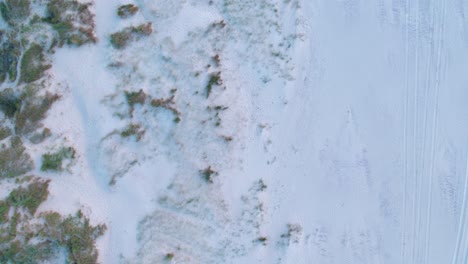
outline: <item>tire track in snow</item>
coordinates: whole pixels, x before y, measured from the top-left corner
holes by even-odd
[[[430,75],[433,64],[433,44],[431,44],[427,61],[428,61],[426,69],[425,82],[423,94],[424,99],[422,123],[423,136],[422,139],[422,148],[420,156],[420,162],[421,166],[419,175],[418,176],[419,182],[418,187],[419,193],[418,191],[419,196],[417,198],[418,213],[417,218],[418,218],[417,233],[417,241],[421,241],[423,238],[427,240],[427,228],[423,229],[422,217],[423,211],[423,202],[422,197],[427,195],[423,195],[423,191],[427,193],[427,189],[425,187],[425,176],[427,173],[426,163],[427,159],[427,144],[428,124],[427,120],[429,111],[428,108],[431,100],[430,99],[432,93],[430,88],[431,84],[430,79]],[[421,259],[425,254],[425,249],[422,245],[422,243],[418,243],[419,252],[416,256],[415,262],[422,261]],[[433,4],[431,15],[431,24],[434,29],[434,20],[433,16],[434,12],[434,6]],[[433,31],[431,31],[431,41],[433,38]],[[432,132],[434,130],[434,126],[431,129]],[[427,217],[425,223],[427,227]],[[419,11],[417,16],[419,17]],[[425,241],[424,245],[425,245],[427,241]],[[419,19],[418,20],[418,26],[419,24]],[[419,29],[418,34],[419,36]]]
[[[435,94],[433,114],[432,115],[431,147],[431,153],[429,162],[431,163],[429,173],[429,183],[427,201],[428,201],[426,209],[426,228],[425,233],[426,233],[424,249],[425,254],[424,255],[423,263],[427,263],[428,259],[430,238],[431,222],[432,201],[433,181],[435,158],[435,145],[437,136],[438,118],[438,107],[440,86],[441,74],[440,68],[442,63],[441,60],[441,54],[443,46],[443,38],[445,30],[446,5],[444,0],[442,8],[439,8],[441,16],[439,14],[440,24],[438,38],[438,40],[436,70]],[[443,73],[447,72],[444,68]],[[431,53],[431,59],[432,57],[432,51]]]
[[[414,91],[413,108],[414,106],[413,121],[413,168],[414,177],[413,196],[413,209],[412,244],[411,263],[416,263],[418,252],[418,244],[416,242],[419,238],[418,228],[420,225],[420,215],[421,179],[418,167],[421,157],[418,157],[418,146],[420,146],[420,142],[417,141],[418,137],[418,133],[420,129],[418,125],[419,107],[418,96],[419,98],[419,51],[420,53],[419,46],[420,35],[419,30],[419,0],[417,0],[415,9],[416,11],[416,18],[414,22],[416,27],[415,34],[416,32],[415,47],[415,62],[414,71],[415,69]]]
[[[409,92],[409,30],[408,26],[409,16],[408,12],[409,6],[409,2],[410,1],[406,0],[406,22],[405,27],[406,31],[405,40],[405,82],[404,101],[405,101],[403,114],[404,126],[403,134],[404,156],[404,182],[403,215],[403,226],[401,242],[401,255],[400,257],[403,264],[405,263],[406,247],[406,240],[407,204],[408,174],[408,141],[407,143],[408,124]]]
[[[468,152],[467,154],[467,160],[466,164],[464,184],[463,197],[462,208],[460,214],[459,225],[457,235],[457,239],[451,264],[463,263],[461,264],[466,263],[467,259],[468,239],[466,227],[466,218],[468,203],[467,199],[468,193]],[[460,248],[462,248],[465,247],[465,253],[460,253]],[[459,255],[464,254],[461,259],[459,262]]]

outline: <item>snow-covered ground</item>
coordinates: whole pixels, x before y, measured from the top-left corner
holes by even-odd
[[[70,172],[52,179],[49,199],[41,208],[70,213],[81,207],[95,223],[107,223],[108,231],[98,242],[101,263],[286,263],[363,264],[468,263],[468,176],[467,172],[468,148],[468,4],[460,0],[386,0],[370,1],[348,0],[134,0],[140,11],[133,17],[122,19],[116,15],[117,7],[128,1],[95,1],[94,6],[99,43],[78,48],[62,48],[55,53],[51,72],[62,98],[51,110],[45,125],[76,148],[78,157]],[[153,34],[130,43],[125,49],[112,48],[109,35],[128,26],[135,26],[152,22]],[[172,99],[172,105],[180,115],[180,122],[175,122],[175,113],[169,109],[138,103],[130,114],[124,92],[141,90],[152,99]],[[118,132],[130,124],[138,124],[145,131],[141,139],[120,137]],[[206,87],[213,75],[221,78],[209,91]],[[208,181],[202,177],[208,168],[212,173]]]

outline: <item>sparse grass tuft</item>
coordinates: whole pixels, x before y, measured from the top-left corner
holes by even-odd
[[[210,74],[210,77],[205,89],[206,93],[206,98],[208,98],[210,96],[212,89],[214,85],[221,85],[222,83],[221,76],[221,72],[216,72],[218,73]]]
[[[204,181],[208,183],[213,183],[213,175],[215,175],[218,173],[213,170],[212,169],[210,165],[209,167],[205,168],[205,169],[200,171],[200,173]]]
[[[125,5],[119,6],[117,11],[117,15],[122,18],[127,18],[137,13],[139,9],[138,7],[132,4],[127,4]]]
[[[122,137],[126,138],[131,136],[135,136],[136,140],[139,141],[145,133],[146,132],[142,129],[140,125],[131,123],[133,124],[128,125],[125,129],[120,132],[121,137]]]
[[[147,36],[151,35],[153,31],[151,22],[147,22],[149,23],[138,25],[140,26],[132,27],[128,27],[118,32],[113,33],[110,37],[110,41],[113,47],[117,49],[122,49],[124,48],[132,41],[138,40],[140,37]]]
[[[132,34],[128,31],[119,31],[121,32],[116,32],[110,35],[110,41],[114,48],[119,49],[125,48],[131,39]]]
[[[94,23],[94,16],[89,9],[90,3],[81,3],[75,0],[50,0],[48,3],[46,8],[47,14],[43,21],[51,25],[58,35],[57,41],[60,48],[65,44],[75,46],[80,46],[86,43],[95,43],[97,40],[94,33],[95,24]]]
[[[255,240],[258,242],[264,245],[268,244],[267,243],[267,239],[268,241],[267,237],[262,236],[260,237],[259,237]]]
[[[125,96],[128,104],[132,107],[137,104],[144,104],[147,96],[141,88],[138,92],[131,92],[125,91]]]
[[[7,199],[8,204],[12,207],[21,208],[25,209],[32,215],[34,215],[37,209],[41,203],[47,199],[49,192],[48,193],[49,180],[36,180],[30,184],[26,187],[20,187],[12,191],[9,195]]]
[[[39,128],[42,120],[46,117],[46,114],[54,102],[58,100],[60,96],[56,94],[47,93],[43,96],[37,96],[33,90],[31,94],[23,93],[23,104],[21,110],[17,113],[15,121],[15,132],[18,134],[27,134],[32,132]]]
[[[35,132],[29,139],[31,143],[36,144],[43,142],[45,139],[51,136],[51,132],[50,129],[46,128],[45,128],[41,131],[43,132]]]
[[[130,113],[131,117],[133,115],[134,107],[137,104],[143,105],[146,101],[147,96],[141,88],[138,92],[133,92],[125,91],[125,97],[127,102],[130,107]]]
[[[24,54],[21,63],[21,71],[20,82],[25,83],[30,83],[35,81],[43,77],[45,71],[51,68],[51,65],[44,64],[44,57],[43,48],[37,44],[33,44]]]
[[[173,259],[175,255],[173,254],[175,253],[168,253],[164,256],[164,260],[169,261]]]
[[[13,137],[11,140],[10,147],[2,149],[0,149],[0,179],[7,178],[11,178],[19,176],[26,173],[34,168],[34,165],[29,155],[25,153],[25,149],[20,138],[18,137]]]
[[[167,99],[160,98],[151,100],[151,106],[157,108],[164,108],[171,111],[175,116],[174,120],[172,120],[176,123],[179,123],[181,120],[180,115],[181,115],[179,111],[175,108],[174,97],[174,95]]]

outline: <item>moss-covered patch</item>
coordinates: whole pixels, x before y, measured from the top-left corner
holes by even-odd
[[[41,203],[47,199],[49,193],[48,190],[49,180],[36,180],[30,184],[26,187],[20,187],[13,190],[10,194],[7,199],[8,204],[12,207],[19,208],[24,208],[29,214],[34,215],[37,209]]]
[[[21,140],[19,137],[13,137],[11,140],[10,147],[5,148],[0,150],[0,179],[7,178],[11,178],[19,176],[28,172],[34,168],[34,165],[30,157],[26,152]]]
[[[51,65],[45,64],[45,59],[43,49],[39,44],[33,44],[24,54],[21,63],[21,71],[20,82],[26,83],[30,83],[39,79],[43,76],[45,71],[51,68]]]
[[[42,156],[42,161],[41,170],[44,171],[63,171],[63,164],[64,160],[70,160],[74,159],[75,154],[75,150],[73,148],[69,147],[70,148],[63,148],[57,152],[53,153],[47,153],[43,155]]]
[[[132,4],[127,4],[125,5],[119,6],[117,11],[117,15],[122,18],[127,18],[137,13],[139,9],[138,7]]]

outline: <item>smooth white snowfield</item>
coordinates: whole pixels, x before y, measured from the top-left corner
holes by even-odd
[[[388,0],[370,1],[348,0],[211,0],[140,0],[133,2],[141,9],[133,18],[121,19],[116,16],[116,8],[127,1],[95,1],[98,45],[58,50],[54,57],[53,76],[61,85],[62,101],[55,105],[45,125],[64,137],[77,150],[78,160],[68,176],[52,177],[50,198],[40,210],[54,209],[69,214],[83,207],[94,223],[107,223],[108,231],[98,242],[101,263],[245,263],[404,264],[431,263],[464,264],[468,263],[468,39],[468,4],[460,0]],[[153,98],[169,98],[175,88],[174,105],[181,114],[181,121],[176,123],[172,112],[165,109],[136,105],[132,118],[124,115],[128,110],[123,91],[137,91],[141,89]],[[112,49],[108,35],[127,26],[151,22],[155,32],[121,50]],[[140,124],[146,131],[141,141],[112,134],[131,123]],[[208,97],[205,90],[210,74],[221,73],[222,85],[215,85]],[[209,167],[215,171],[212,183],[203,180],[201,171]],[[116,185],[108,184],[115,175]]]

